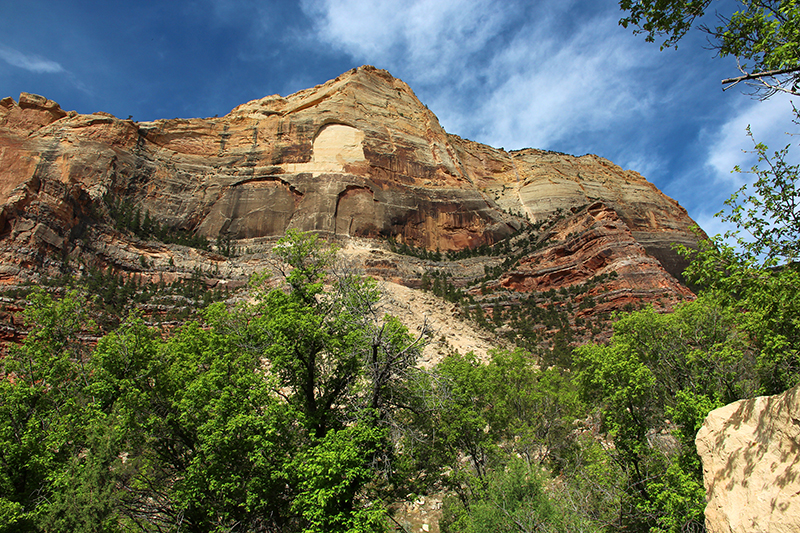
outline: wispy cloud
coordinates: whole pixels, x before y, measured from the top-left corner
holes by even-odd
[[[637,74],[655,62],[657,50],[643,51],[638,42],[618,27],[616,12],[575,23],[570,1],[544,1],[532,6],[523,2],[484,0],[458,0],[451,2],[415,0],[401,4],[390,1],[345,0],[303,1],[303,8],[314,21],[316,38],[338,48],[358,60],[386,68],[406,80],[438,115],[447,130],[494,146],[556,148],[581,135],[609,130],[622,121],[633,121],[653,106],[653,99]]]
[[[10,47],[0,44],[0,58],[9,64],[29,71],[35,73],[60,73],[66,71],[59,63],[39,56],[34,54],[27,54]]]
[[[413,0],[401,3],[390,0],[302,0],[301,4],[305,12],[313,19],[318,39],[329,43],[356,58],[372,62],[381,67],[413,74],[414,79],[421,84],[439,81],[455,72],[463,71],[459,77],[469,75],[464,66],[495,37],[502,31],[508,21],[508,14],[513,12],[514,1],[507,2],[505,9],[497,9],[492,0],[456,0],[449,2],[434,0]]]
[[[792,105],[789,97],[777,95],[764,102],[749,99],[737,112],[716,130],[703,132],[703,138],[710,140],[706,164],[711,171],[716,182],[720,185],[736,189],[749,180],[747,174],[732,172],[734,166],[738,166],[744,171],[748,171],[757,161],[757,156],[754,152],[754,141],[765,144],[770,147],[770,152],[784,147],[792,141],[788,133],[797,133],[798,126],[790,122],[792,116]],[[748,127],[752,135],[752,139],[747,138]],[[794,158],[799,157],[795,151]]]
[[[497,86],[483,107],[480,118],[486,126],[484,134],[491,143],[509,146],[521,142],[527,146],[552,147],[565,139],[605,130],[612,131],[618,123],[632,120],[653,104],[646,90],[632,73],[648,63],[648,58],[634,48],[630,40],[609,34],[608,28],[615,28],[615,21],[599,20],[565,37],[559,37],[536,30],[539,26],[526,26],[506,49],[497,55],[487,70],[487,74],[514,73],[497,81]]]
[[[754,151],[754,142],[763,143],[770,147],[769,155],[793,141],[787,133],[796,132],[799,127],[791,122],[792,108],[789,98],[778,96],[764,102],[745,99],[731,112],[729,118],[720,125],[700,131],[698,143],[705,147],[701,152],[703,158],[696,167],[688,170],[684,176],[676,176],[675,182],[683,190],[694,218],[709,235],[720,234],[736,229],[732,224],[723,222],[714,215],[725,209],[724,201],[745,184],[752,183],[756,178],[750,171],[751,167],[758,164],[758,156]],[[790,162],[797,162],[800,156],[796,147],[789,155]],[[752,139],[747,136],[748,126],[752,134]],[[741,172],[734,171],[735,165],[740,168]]]

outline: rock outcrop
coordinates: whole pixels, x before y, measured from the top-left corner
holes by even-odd
[[[702,459],[704,479],[707,495],[706,526],[709,533],[786,533],[800,531],[800,385],[782,394],[738,401],[713,411],[707,417],[696,438],[697,450]]]
[[[664,300],[666,308],[690,294],[676,279],[686,262],[672,250],[673,243],[696,245],[687,211],[638,174],[593,155],[578,157],[532,149],[508,152],[448,134],[407,85],[384,71],[367,66],[352,70],[324,84],[284,97],[276,95],[245,103],[223,117],[136,122],[101,113],[86,115],[63,111],[56,102],[31,94],[0,100],[0,282],[9,284],[96,265],[150,280],[185,276],[198,269],[240,279],[262,265],[271,242],[290,228],[316,231],[344,243],[360,243],[366,272],[415,287],[425,270],[446,270],[461,287],[468,287],[503,262],[494,255],[455,262],[423,261],[389,252],[387,241],[442,254],[496,245],[531,227],[541,228],[535,256],[521,259],[495,286],[510,291],[532,291],[569,286],[604,269],[618,272],[617,288],[628,295],[617,302]],[[144,229],[135,238],[129,226],[158,226],[166,231],[227,243],[240,252],[223,258],[219,245],[207,252],[159,242]],[[112,218],[125,208],[131,217],[122,222]]]
[[[500,277],[494,287],[520,292],[545,292],[584,283],[599,275],[615,273],[617,281],[606,285],[604,289],[608,294],[603,305],[593,308],[592,312],[622,308],[626,303],[637,302],[655,303],[661,297],[671,298],[678,295],[688,298],[693,297],[692,292],[671,276],[664,276],[664,267],[656,258],[648,254],[643,244],[635,238],[629,224],[625,223],[617,211],[598,201],[554,226],[545,238],[553,244],[524,258],[516,268],[507,272]]]

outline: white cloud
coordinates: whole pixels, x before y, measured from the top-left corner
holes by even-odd
[[[775,96],[764,102],[743,97],[729,114],[729,118],[716,127],[701,131],[698,142],[705,147],[704,156],[697,168],[690,170],[678,180],[685,196],[691,204],[692,216],[709,235],[720,234],[736,228],[713,215],[722,210],[728,210],[723,202],[742,186],[755,180],[754,175],[748,172],[751,167],[758,164],[757,156],[754,152],[754,141],[766,144],[770,149],[769,154],[789,144],[793,139],[785,134],[798,128],[791,122],[792,114],[791,103],[787,97]],[[790,161],[797,161],[799,155],[796,147],[794,153],[790,152]],[[748,138],[746,132],[749,125],[754,139]],[[734,166],[739,166],[743,172],[733,172]]]
[[[709,146],[706,163],[718,185],[730,188],[732,192],[749,180],[747,174],[732,172],[735,165],[745,171],[749,170],[757,161],[757,156],[753,153],[754,141],[765,144],[770,147],[770,153],[789,144],[791,139],[786,133],[797,130],[797,125],[791,124],[792,110],[790,99],[785,96],[777,95],[766,101],[748,100],[738,109],[736,113],[713,132],[703,132],[702,137]],[[746,132],[749,127],[754,139],[748,138]]]
[[[26,54],[10,47],[0,44],[0,58],[9,64],[36,73],[55,73],[64,72],[64,68],[57,62],[36,55]]]
[[[650,181],[654,181],[654,176],[659,176],[669,169],[667,164],[660,154],[643,152],[637,149],[628,151],[624,150],[620,153],[618,161],[614,162],[624,169],[635,171]]]
[[[513,2],[507,2],[504,9],[498,9],[491,0],[457,0],[446,2],[435,0],[413,0],[401,3],[393,0],[333,0],[321,1],[303,0],[301,4],[305,12],[313,18],[319,40],[329,43],[356,58],[373,63],[382,68],[412,72],[416,82],[423,83],[437,81],[463,70],[471,55],[483,49],[489,41],[501,31],[513,10]]]
[[[612,11],[588,20],[575,21],[581,10],[571,10],[575,2],[551,0],[534,4],[487,0],[414,0],[402,4],[389,0],[328,0],[315,2],[303,0],[302,7],[313,20],[317,39],[336,47],[361,62],[374,64],[404,79],[437,114],[446,130],[494,146],[556,148],[566,139],[613,129],[615,124],[641,120],[641,114],[653,109],[655,102],[639,72],[653,66],[659,56],[656,48],[642,48],[642,43],[617,26],[618,13]]]
[[[615,124],[632,120],[652,105],[651,99],[633,74],[633,70],[646,66],[648,62],[646,55],[636,50],[631,39],[622,39],[616,29],[616,20],[600,19],[565,37],[535,30],[543,26],[526,26],[508,48],[498,54],[488,71],[494,73],[516,73],[502,80],[482,110],[481,117],[487,125],[486,136],[490,143],[518,147],[526,146],[551,147],[558,141],[590,132],[612,130]]]

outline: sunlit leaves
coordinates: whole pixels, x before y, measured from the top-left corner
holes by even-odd
[[[725,202],[729,210],[716,214],[721,220],[734,224],[739,230],[729,233],[727,237],[736,239],[744,254],[740,255],[739,263],[750,261],[760,262],[762,266],[767,267],[791,263],[800,259],[800,191],[798,187],[798,175],[800,166],[788,163],[789,146],[775,152],[770,157],[768,147],[761,143],[755,143],[755,150],[758,155],[758,163],[748,171],[758,178],[751,186],[744,186]],[[742,172],[737,166],[736,171]]]
[[[371,466],[372,457],[385,444],[386,430],[362,422],[334,431],[330,431],[321,439],[297,454],[292,464],[292,476],[296,481],[299,492],[292,502],[292,509],[301,515],[307,524],[303,531],[318,533],[330,531],[365,532],[384,530],[386,523],[386,509],[379,501],[355,502],[358,492],[375,476]]]
[[[628,12],[628,15],[620,20],[620,24],[626,28],[630,25],[637,27],[636,33],[642,32],[646,34],[646,40],[651,43],[658,37],[665,37],[662,48],[676,46],[679,41],[691,27],[695,20],[703,15],[712,0],[619,0],[620,9]]]
[[[764,71],[791,68],[800,66],[800,4],[795,0],[741,1],[742,8],[731,15],[724,26],[716,27],[714,34],[720,43],[720,56],[732,55],[744,60],[751,61],[752,68],[758,71]],[[742,68],[748,69],[747,64],[741,64]]]

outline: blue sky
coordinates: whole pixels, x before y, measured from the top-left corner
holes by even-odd
[[[242,0],[76,1],[0,1],[0,97],[32,92],[56,100],[64,109],[87,113],[102,111],[137,120],[223,115],[241,103],[275,93],[286,95],[324,82],[358,65],[373,64],[406,81],[437,116],[448,132],[504,149],[532,147],[579,155],[595,153],[642,174],[689,210],[690,215],[712,235],[724,229],[712,216],[749,176],[730,173],[734,165],[750,167],[752,143],[744,132],[749,124],[756,138],[776,148],[790,143],[785,133],[794,130],[789,99],[781,96],[762,103],[735,89],[722,93],[720,79],[737,75],[735,60],[717,58],[700,32],[692,32],[674,49],[664,50],[616,24],[621,17],[616,0],[438,0],[328,0],[272,1]],[[714,25],[713,12],[705,22]]]

